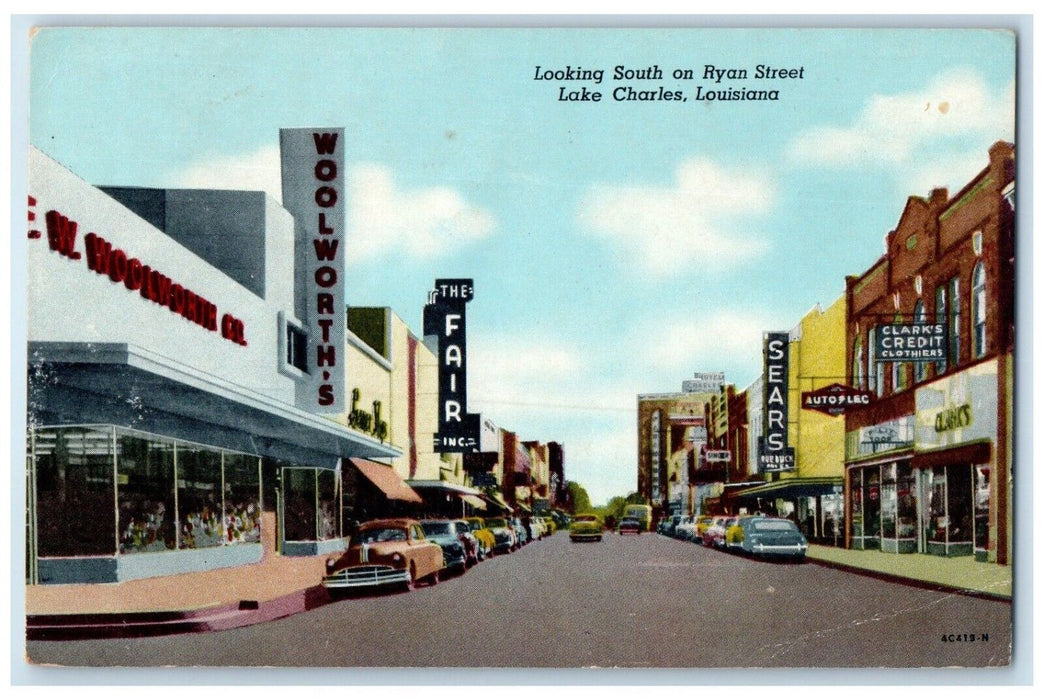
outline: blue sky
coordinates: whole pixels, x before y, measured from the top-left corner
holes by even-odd
[[[863,272],[881,254],[884,235],[896,225],[907,198],[943,185],[955,191],[986,164],[989,144],[1014,137],[1015,40],[1009,32],[973,30],[802,30],[246,29],[46,28],[31,46],[30,135],[32,143],[92,184],[269,190],[278,199],[278,130],[285,126],[345,126],[348,169],[349,304],[390,306],[418,333],[427,292],[436,277],[473,277],[477,296],[469,306],[469,407],[525,438],[565,444],[567,478],[583,483],[596,503],[636,487],[636,394],[675,391],[696,371],[720,371],[742,389],[759,375],[761,331],[792,328],[814,304],[830,305],[843,291],[844,275]],[[702,80],[706,65],[753,70],[758,65],[805,69],[800,81]],[[779,88],[779,101],[700,102],[692,98],[697,88]],[[618,85],[683,91],[686,102],[616,102],[610,94]],[[535,67],[604,69],[603,82],[534,81]],[[616,65],[639,69],[658,64],[666,77],[658,81],[612,81]],[[559,86],[603,91],[600,103],[567,103],[556,100]],[[675,69],[693,69],[695,80],[674,80]]]

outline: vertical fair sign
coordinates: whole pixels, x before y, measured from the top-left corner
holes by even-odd
[[[280,129],[283,205],[295,218],[295,311],[305,320],[308,338],[307,382],[298,394],[299,407],[318,413],[339,413],[346,410],[345,383],[346,312],[345,299],[345,226],[343,129]]]

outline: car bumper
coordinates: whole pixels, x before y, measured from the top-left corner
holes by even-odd
[[[341,589],[370,587],[388,585],[405,584],[410,582],[409,573],[404,569],[398,569],[387,566],[360,566],[342,570],[324,577],[321,584],[328,589]]]
[[[574,540],[583,539],[601,539],[602,533],[600,532],[577,532],[573,533],[570,533],[570,538]]]
[[[773,545],[755,544],[750,546],[750,550],[754,555],[775,556],[805,556],[807,549],[807,545],[796,544],[794,545]]]

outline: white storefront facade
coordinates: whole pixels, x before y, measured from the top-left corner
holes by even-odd
[[[266,544],[289,554],[316,554],[342,547],[340,460],[351,457],[392,459],[402,451],[320,414],[300,398],[316,371],[308,365],[307,320],[299,318],[303,285],[294,276],[302,238],[291,214],[261,192],[99,188],[88,184],[34,147],[29,157],[29,212],[27,249],[28,427],[27,433],[28,581],[34,583],[114,582],[259,562]]]

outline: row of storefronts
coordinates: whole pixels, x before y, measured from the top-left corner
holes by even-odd
[[[378,516],[492,514],[552,507],[564,479],[563,451],[556,443],[525,442],[495,425],[486,444],[457,452],[438,449],[440,367],[433,339],[417,336],[388,308],[336,308],[344,293],[344,213],[334,205],[343,191],[341,130],[287,130],[282,135],[284,206],[260,192],[98,187],[88,184],[36,148],[30,150],[27,243],[28,373],[26,459],[26,579],[30,584],[116,582],[256,563],[272,555],[315,555],[342,549],[355,523]]]
[[[937,189],[927,197],[910,197],[895,229],[887,234],[884,255],[862,274],[845,278],[846,293],[826,309],[814,308],[791,331],[765,332],[764,374],[740,392],[722,378],[709,396],[685,392],[669,395],[672,405],[702,403],[701,438],[688,447],[688,479],[692,496],[681,510],[689,512],[767,512],[794,519],[812,542],[887,552],[976,557],[979,561],[1010,565],[1012,467],[1014,315],[1014,145],[1000,141],[990,149],[988,166],[956,194]],[[641,410],[646,397],[639,397],[640,491],[665,514],[679,509],[652,486],[665,479],[678,481],[677,470],[651,448],[649,411]],[[670,408],[661,411],[670,422]]]

